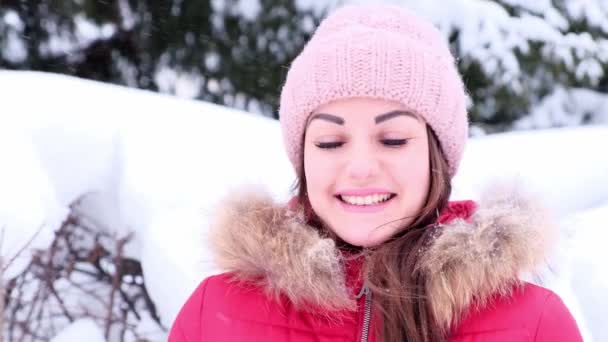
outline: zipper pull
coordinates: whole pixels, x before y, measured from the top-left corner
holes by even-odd
[[[366,283],[364,283],[359,293],[359,294],[356,295],[356,299],[359,299],[365,295],[366,297],[369,292],[370,291]]]

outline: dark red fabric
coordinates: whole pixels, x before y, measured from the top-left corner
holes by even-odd
[[[476,342],[480,341],[509,342],[525,341],[546,342],[552,341],[575,342],[583,341],[575,321],[567,308],[556,294],[549,290],[532,284],[526,283],[524,287],[515,291],[510,297],[496,298],[481,310],[472,310],[453,332],[450,341],[455,342]]]
[[[446,224],[450,222],[455,219],[460,218],[468,221],[471,217],[475,210],[477,206],[475,202],[471,200],[466,200],[462,201],[450,201],[447,207],[439,216],[436,223],[442,224]]]
[[[299,311],[284,296],[277,301],[269,298],[260,287],[232,282],[230,274],[222,274],[207,278],[200,284],[181,309],[170,331],[169,342],[247,341],[332,342],[360,341],[363,324],[364,298],[358,300],[357,311],[325,312],[309,308]],[[449,340],[453,342],[561,342],[581,342],[582,338],[572,316],[559,297],[550,290],[527,283],[507,298],[497,297],[482,308],[473,308],[453,330]],[[452,202],[439,216],[438,223],[446,223],[457,218],[468,220],[476,207],[473,201]],[[346,263],[346,283],[355,295],[361,289],[362,281],[359,276],[361,261],[354,258]],[[375,336],[371,332],[368,341],[375,342]],[[372,322],[378,319],[372,312]]]
[[[174,323],[169,336],[169,342],[246,341],[287,341],[292,342],[315,341],[320,342],[359,341],[363,323],[363,300],[359,301],[359,310],[355,312],[342,312],[308,313],[296,309],[284,297],[278,302],[269,299],[260,288],[231,282],[229,273],[208,278],[198,287],[184,305]],[[455,328],[450,340],[452,342],[521,342],[525,341],[546,342],[582,342],[576,323],[560,299],[552,291],[530,284],[526,284],[523,288],[517,291],[510,298],[497,298],[482,310],[471,312],[464,321]],[[368,341],[374,341],[373,334]]]
[[[292,304],[283,297],[278,301],[270,300],[261,289],[245,285],[232,283],[228,273],[208,278],[200,285],[183,307],[173,325],[169,338],[169,342],[220,341],[232,342],[241,341],[303,341],[336,342],[356,341],[359,329],[362,324],[360,315],[355,312],[319,313],[313,314],[294,308]]]

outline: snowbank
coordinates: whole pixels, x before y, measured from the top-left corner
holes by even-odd
[[[3,96],[0,154],[3,166],[0,170],[0,218],[10,234],[33,231],[43,220],[56,228],[68,204],[87,194],[83,206],[87,213],[111,230],[122,234],[134,229],[137,239],[128,252],[143,262],[146,284],[158,307],[165,325],[169,326],[188,295],[203,278],[217,271],[209,254],[205,237],[207,224],[214,206],[227,192],[244,184],[262,185],[280,200],[287,200],[294,175],[283,150],[279,126],[275,121],[206,103],[178,99],[153,93],[45,73],[0,71],[0,92]],[[485,184],[498,178],[516,178],[543,196],[563,221],[580,229],[563,229],[570,245],[564,247],[574,257],[560,265],[556,289],[569,296],[566,302],[599,341],[602,336],[598,303],[608,304],[606,272],[601,270],[600,260],[607,260],[595,228],[608,219],[608,155],[600,149],[608,144],[608,126],[511,133],[471,139],[459,173],[454,181],[454,198],[476,198]]]
[[[51,340],[51,342],[67,342],[82,341],[86,337],[87,342],[106,342],[103,334],[94,321],[89,319],[82,319],[76,321],[72,323]]]
[[[10,263],[4,274],[7,279],[21,273],[30,261],[32,248],[45,248],[51,243],[53,236],[53,230],[65,219],[68,209],[58,201],[55,189],[52,185],[44,169],[40,164],[36,150],[21,127],[7,120],[1,120],[0,129],[0,253],[6,264]]]

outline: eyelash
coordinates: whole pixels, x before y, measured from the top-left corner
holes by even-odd
[[[384,145],[392,147],[396,147],[401,146],[407,144],[408,140],[409,139],[386,139],[382,140],[382,142]]]
[[[394,148],[397,147],[407,144],[408,140],[409,139],[383,139],[385,140],[381,140],[381,141],[385,146]],[[334,149],[340,147],[345,143],[342,142],[319,142],[321,143],[316,143],[316,146],[322,149]]]
[[[316,146],[322,149],[334,149],[339,147],[343,145],[343,142],[319,142],[321,143],[316,143]]]

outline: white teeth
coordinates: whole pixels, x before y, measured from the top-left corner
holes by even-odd
[[[361,196],[349,196],[341,195],[340,198],[344,201],[350,204],[357,205],[372,205],[380,203],[387,200],[392,196],[389,194],[373,194],[375,195]]]

